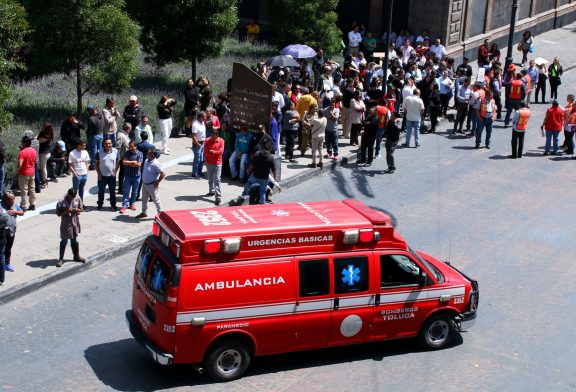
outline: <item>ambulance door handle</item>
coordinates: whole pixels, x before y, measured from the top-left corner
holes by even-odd
[[[334,305],[333,309],[336,310],[340,309],[339,308],[339,298],[334,298]]]
[[[375,306],[379,306],[380,304],[381,299],[381,295],[379,293],[375,295]]]

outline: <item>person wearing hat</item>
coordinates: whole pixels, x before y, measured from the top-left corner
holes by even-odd
[[[507,108],[504,127],[508,127],[509,125],[511,115],[513,110],[519,110],[521,102],[525,99],[526,95],[526,86],[522,80],[522,73],[516,73],[514,78],[506,88],[507,102]]]
[[[123,117],[125,121],[131,125],[132,132],[140,123],[142,114],[142,110],[140,105],[139,105],[137,96],[133,95],[129,99],[129,104],[125,108],[123,113]],[[133,131],[129,136],[131,140],[135,140],[135,136]]]
[[[94,170],[94,159],[97,153],[102,147],[104,122],[101,114],[96,111],[96,107],[93,105],[88,105],[87,108],[90,117],[89,117],[86,130],[88,146],[88,151],[90,158],[90,163],[89,170]]]
[[[559,104],[557,100],[553,98],[552,105],[547,111],[540,130],[545,131],[546,141],[544,155],[550,155],[550,149],[552,143],[553,149],[552,155],[558,155],[558,142],[560,131],[562,130],[564,117],[564,109]]]
[[[203,152],[207,170],[207,176],[209,188],[209,191],[206,196],[215,196],[215,205],[218,206],[221,202],[221,177],[224,148],[224,140],[219,135],[219,129],[214,129],[210,137],[206,139],[204,146]]]

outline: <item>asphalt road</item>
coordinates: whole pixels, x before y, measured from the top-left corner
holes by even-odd
[[[533,114],[526,142],[526,155],[520,160],[504,159],[510,152],[510,129],[495,129],[491,150],[473,150],[474,140],[466,138],[448,139],[446,134],[423,135],[421,148],[399,149],[396,154],[398,171],[392,175],[381,174],[386,167],[384,159],[379,157],[369,169],[351,165],[308,182],[275,197],[276,202],[310,200],[356,198],[393,215],[399,230],[412,246],[453,263],[480,282],[481,298],[477,324],[451,348],[436,352],[421,351],[413,340],[300,353],[257,359],[244,379],[226,384],[215,384],[185,366],[166,368],[154,364],[131,338],[124,321],[124,312],[130,305],[134,252],[106,264],[50,286],[0,308],[0,391],[153,391],[157,390],[248,391],[462,391],[576,391],[575,299],[573,239],[576,234],[573,189],[576,161],[564,156],[542,157],[543,140],[538,129],[543,117],[545,105],[532,105]],[[564,76],[561,91],[563,103],[567,86],[575,86],[576,75],[571,72]]]

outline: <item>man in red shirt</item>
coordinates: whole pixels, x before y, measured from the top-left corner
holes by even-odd
[[[541,126],[541,130],[546,130],[546,139],[545,150],[544,155],[550,155],[550,150],[551,140],[553,143],[553,150],[552,155],[558,155],[558,144],[559,134],[561,130],[563,125],[564,113],[564,109],[561,107],[555,98],[552,102],[552,107],[547,110],[544,120]]]
[[[21,207],[25,212],[28,196],[30,203],[29,210],[35,210],[35,202],[36,200],[34,178],[35,180],[35,164],[37,155],[35,149],[31,147],[32,139],[26,136],[24,136],[22,140],[22,148],[18,156],[18,165],[17,169],[19,186],[21,195]]]
[[[224,148],[224,140],[219,137],[219,129],[213,129],[210,137],[204,142],[204,159],[207,169],[207,175],[209,187],[209,193],[205,196],[215,196],[215,205],[219,205],[221,202],[221,192],[220,187],[221,181],[222,159]]]
[[[485,38],[483,45],[481,45],[478,49],[477,61],[479,66],[482,66],[489,63],[489,59],[490,53],[488,46],[489,46],[489,40]]]

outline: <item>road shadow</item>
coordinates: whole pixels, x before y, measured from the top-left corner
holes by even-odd
[[[27,262],[26,265],[30,267],[35,268],[45,269],[49,267],[55,267],[59,259],[55,258],[51,258],[49,259],[35,260]]]
[[[570,161],[574,159],[576,159],[571,156],[554,156],[556,157],[549,158],[549,160],[554,161]]]
[[[153,391],[170,389],[180,387],[216,384],[206,376],[199,374],[189,366],[183,365],[176,365],[167,367],[156,364],[133,339],[125,339],[114,342],[105,343],[88,347],[84,352],[84,357],[100,381],[114,390],[125,391]],[[369,360],[380,362],[386,358],[413,353],[424,352],[414,339],[401,340],[341,347],[254,358],[244,378],[310,368],[316,368],[345,363],[359,362]],[[456,334],[452,343],[447,349],[461,345],[463,341],[461,334]],[[229,390],[234,390],[233,383],[228,384]]]
[[[191,173],[187,172],[178,172],[178,173],[166,176],[164,179],[167,181],[182,181],[191,179]]]
[[[476,148],[473,146],[452,146],[451,148],[455,149],[464,150],[473,150]]]
[[[504,160],[513,159],[511,158],[510,158],[506,155],[492,155],[494,156],[490,156],[489,159],[494,160]]]
[[[214,203],[214,197],[209,198],[208,196],[200,195],[184,195],[182,196],[177,196],[176,195],[175,200],[180,201],[194,202],[201,201],[210,202]]]
[[[543,157],[543,154],[540,152],[526,152],[521,156],[526,157]]]

